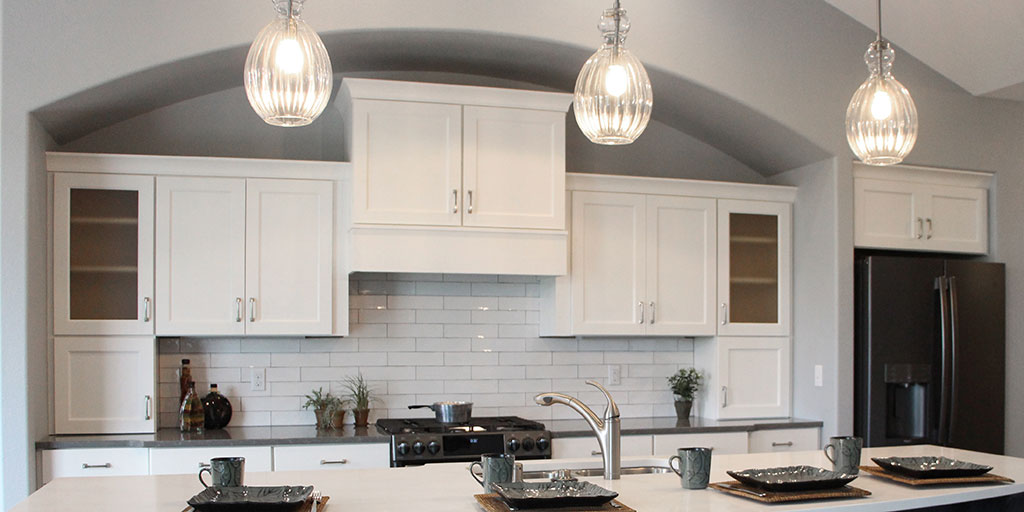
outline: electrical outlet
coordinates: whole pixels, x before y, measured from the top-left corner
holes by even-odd
[[[621,365],[608,365],[608,385],[621,385],[621,381],[622,377],[621,372]]]
[[[251,378],[250,383],[252,391],[266,391],[266,368],[260,368],[250,367],[251,371]]]
[[[823,387],[823,365],[814,365],[814,387]]]

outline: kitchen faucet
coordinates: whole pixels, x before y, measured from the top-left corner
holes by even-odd
[[[584,418],[597,437],[603,458],[604,470],[604,479],[609,480],[619,479],[621,471],[620,417],[618,407],[610,394],[602,385],[595,381],[589,379],[586,383],[599,389],[606,396],[607,404],[603,418],[599,418],[588,406],[576,398],[560,393],[544,393],[536,395],[534,399],[537,404],[544,406],[549,406],[556,403],[565,405],[573,409]]]

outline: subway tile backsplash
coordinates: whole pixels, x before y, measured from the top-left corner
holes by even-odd
[[[202,395],[214,381],[234,405],[232,426],[313,424],[313,411],[303,410],[304,396],[319,386],[336,394],[343,393],[342,380],[361,371],[379,397],[370,421],[380,417],[429,417],[430,411],[406,409],[408,405],[446,400],[474,401],[474,415],[516,415],[539,420],[577,417],[569,408],[536,406],[531,399],[538,392],[559,391],[570,393],[601,409],[604,397],[584,383],[588,378],[606,382],[609,364],[622,366],[622,384],[610,387],[624,417],[675,415],[665,378],[680,368],[693,365],[693,340],[685,338],[538,338],[539,277],[525,276],[354,273],[350,277],[350,336],[345,338],[163,338],[159,340],[160,426],[175,426],[178,391],[177,370],[182,358],[191,358],[193,376]],[[250,391],[250,367],[266,369],[267,386],[265,391]]]

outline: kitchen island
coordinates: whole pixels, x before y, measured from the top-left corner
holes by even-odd
[[[899,456],[938,455],[994,466],[993,473],[1012,478],[1018,483],[988,485],[911,487],[863,474],[851,484],[873,494],[868,498],[811,502],[802,504],[767,505],[712,490],[682,490],[676,474],[631,475],[616,481],[586,479],[620,494],[619,501],[639,511],[677,512],[691,511],[819,510],[872,511],[910,510],[1024,494],[1024,459],[930,446],[907,446],[864,449],[863,464],[869,464],[872,456]],[[474,512],[480,510],[472,496],[482,491],[461,462],[402,468],[259,473],[251,472],[245,476],[247,485],[313,485],[331,498],[327,511]],[[70,509],[80,512],[103,512],[128,508],[141,512],[181,512],[187,499],[203,489],[195,475],[62,478],[54,480],[13,508],[13,512],[47,512]],[[711,482],[729,480],[726,470],[807,464],[822,467],[831,467],[822,453],[804,452],[721,455],[713,457]],[[527,470],[594,467],[594,460],[543,460],[524,462]],[[663,458],[623,458],[623,466],[664,465]]]

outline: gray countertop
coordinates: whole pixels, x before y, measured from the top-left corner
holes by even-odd
[[[354,428],[351,424],[340,430],[317,431],[312,425],[304,426],[257,427],[232,427],[221,430],[212,430],[199,434],[184,434],[175,429],[161,429],[155,434],[91,435],[53,435],[36,442],[36,449],[107,448],[133,447],[148,448],[170,448],[216,446],[256,446],[308,444],[379,443],[389,442],[391,437],[381,433],[373,426],[366,428]],[[792,418],[761,420],[715,420],[704,418],[692,418],[683,422],[673,417],[650,417],[646,418],[622,418],[621,429],[622,435],[679,434],[691,433],[742,432],[773,429],[822,427],[822,421]],[[555,438],[584,437],[594,435],[583,420],[550,420],[543,422]]]

